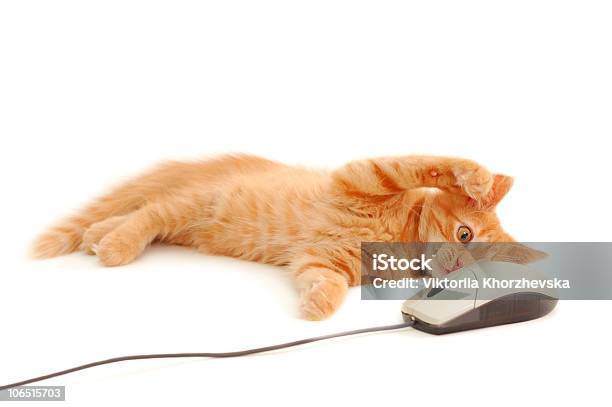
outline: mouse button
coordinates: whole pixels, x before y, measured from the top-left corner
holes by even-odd
[[[505,262],[494,262],[489,261],[481,263],[482,268],[485,272],[486,276],[479,283],[480,287],[477,294],[477,307],[489,301],[509,295],[526,292],[531,292],[541,294],[549,297],[558,298],[558,291],[553,287],[548,286],[545,282],[550,278],[546,274],[536,270],[527,265]]]
[[[479,265],[483,262],[478,261],[478,262],[473,263],[466,266],[463,268],[467,271],[470,271],[474,276],[474,278],[479,280],[485,277],[486,275],[486,270]]]
[[[442,294],[435,299],[463,299],[475,293],[471,285],[471,280],[476,280],[476,275],[472,269],[466,267],[454,272],[450,273],[444,278],[436,278],[443,281],[448,280],[450,281],[448,283],[437,285],[429,289],[426,294],[427,299]],[[458,288],[452,288],[455,284]],[[449,285],[451,288],[447,288]]]
[[[533,266],[507,261],[483,261],[478,263],[483,275],[488,278],[492,278],[500,280],[523,279],[521,278],[532,279],[546,279],[549,277],[544,273],[532,267]]]

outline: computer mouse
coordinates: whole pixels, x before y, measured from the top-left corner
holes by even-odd
[[[448,284],[444,287],[425,288],[404,302],[402,306],[402,313],[405,321],[412,321],[414,328],[433,334],[443,334],[480,328],[526,321],[539,318],[549,313],[555,308],[559,298],[557,290],[539,282],[546,281],[548,277],[526,265],[504,262],[482,261],[465,267],[448,275]]]

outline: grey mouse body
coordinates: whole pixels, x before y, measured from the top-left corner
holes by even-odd
[[[525,321],[542,317],[554,309],[558,301],[558,294],[554,288],[550,288],[540,282],[548,280],[546,276],[524,265],[505,262],[490,262],[486,261],[470,265],[448,275],[449,287],[425,288],[402,304],[402,313],[405,321],[413,321],[415,328],[432,334],[443,334],[479,328]]]

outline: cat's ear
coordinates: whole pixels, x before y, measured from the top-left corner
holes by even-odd
[[[498,261],[502,261],[520,264],[528,264],[542,259],[548,257],[547,253],[534,249],[519,243],[492,243],[495,247],[495,252],[489,260]]]
[[[489,193],[479,201],[479,207],[486,209],[491,209],[495,208],[500,201],[501,201],[511,188],[513,184],[513,178],[509,176],[498,174],[493,174],[493,184]]]

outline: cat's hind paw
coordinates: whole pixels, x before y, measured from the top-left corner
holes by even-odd
[[[130,239],[123,235],[115,232],[111,232],[102,239],[99,244],[92,247],[98,257],[103,264],[110,267],[124,265],[131,262],[143,251],[144,247],[136,240]]]
[[[79,250],[83,251],[91,255],[96,254],[99,242],[109,233],[122,223],[126,216],[114,216],[93,224],[86,230],[83,236],[81,245],[79,246]]]

